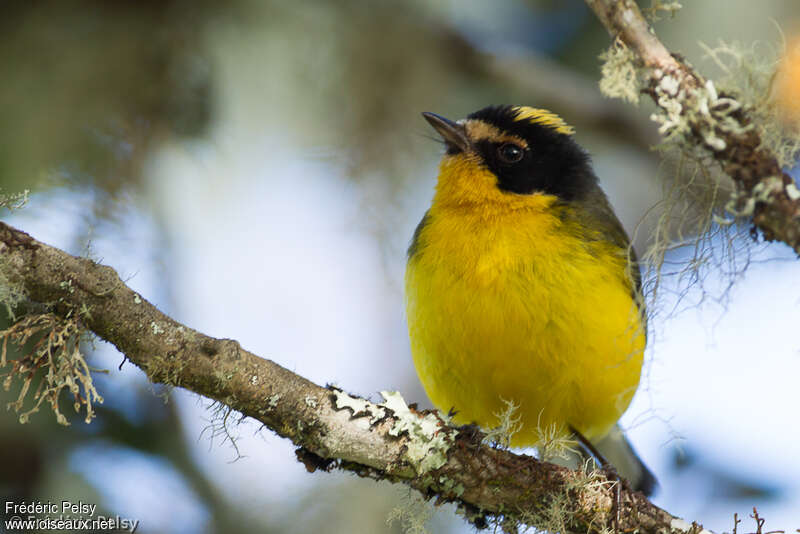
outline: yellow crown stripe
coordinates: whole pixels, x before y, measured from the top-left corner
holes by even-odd
[[[560,133],[567,135],[573,135],[576,131],[559,116],[547,110],[525,106],[519,106],[512,109],[516,114],[515,121],[524,121],[549,127]]]

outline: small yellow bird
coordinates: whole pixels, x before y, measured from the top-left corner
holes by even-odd
[[[598,183],[586,152],[573,140],[573,129],[551,111],[523,106],[491,106],[455,122],[432,113],[422,114],[444,140],[446,151],[439,168],[438,182],[431,206],[416,229],[408,253],[406,276],[407,314],[412,353],[418,375],[433,404],[443,411],[455,411],[454,421],[489,428],[497,426],[508,401],[517,405],[522,427],[511,439],[511,446],[532,446],[541,442],[548,428],[566,437],[575,432],[591,442],[637,488],[650,493],[656,481],[627,442],[616,423],[628,406],[639,384],[646,338],[639,269],[625,232]]]

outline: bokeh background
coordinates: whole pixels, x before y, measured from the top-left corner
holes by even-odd
[[[649,148],[659,141],[647,102],[638,108],[603,98],[597,88],[601,54],[610,39],[580,0],[418,1],[137,1],[52,1],[5,3],[0,23],[0,185],[5,193],[31,189],[29,205],[2,218],[51,244],[114,266],[131,286],[176,319],[213,336],[236,338],[247,348],[321,384],[332,383],[376,399],[379,389],[399,389],[407,400],[429,405],[416,379],[409,353],[401,294],[406,246],[431,197],[441,148],[418,113],[430,110],[455,119],[491,103],[518,103],[554,109],[575,126],[622,221],[644,249],[669,176],[674,169]],[[722,256],[728,238],[706,240],[701,284],[689,276],[665,276],[653,308],[647,366],[638,395],[622,421],[637,449],[661,480],[656,504],[717,531],[732,530],[734,513],[745,519],[755,505],[771,529],[800,529],[800,342],[797,335],[800,268],[785,245],[740,246],[733,264]],[[386,521],[397,506],[427,514],[405,488],[361,480],[346,474],[307,473],[288,443],[251,421],[229,420],[227,436],[209,402],[191,393],[152,385],[111,346],[97,341],[91,360],[111,373],[96,377],[106,401],[90,426],[77,415],[63,428],[44,410],[22,426],[13,411],[0,410],[0,494],[6,500],[82,500],[97,504],[105,514],[139,519],[141,533],[292,532],[402,532],[402,523]],[[779,50],[800,23],[800,3],[793,0],[708,0],[690,3],[655,25],[663,40],[704,72],[719,73],[699,43],[736,42]],[[427,526],[431,532],[467,532],[471,529],[446,506],[432,514]],[[691,246],[668,252],[667,265],[677,272],[696,256]],[[13,389],[0,395],[2,405],[17,398]]]

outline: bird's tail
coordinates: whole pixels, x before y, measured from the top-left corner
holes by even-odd
[[[607,435],[593,443],[596,448],[605,458],[611,464],[615,467],[619,475],[628,480],[634,489],[640,491],[649,496],[653,493],[658,484],[657,479],[639,457],[619,426],[615,425]]]
[[[658,484],[656,478],[639,457],[618,425],[614,425],[610,432],[603,438],[592,441],[591,445],[596,449],[596,453],[603,457],[596,459],[610,463],[621,477],[627,480],[635,490],[643,492],[647,496],[651,496]],[[568,454],[564,457],[551,459],[554,463],[575,469],[587,458],[588,452],[585,447]]]

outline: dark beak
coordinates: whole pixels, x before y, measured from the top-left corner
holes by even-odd
[[[459,151],[468,151],[471,145],[466,133],[464,126],[436,114],[429,112],[423,112],[422,115],[441,136],[449,149],[453,148]]]

